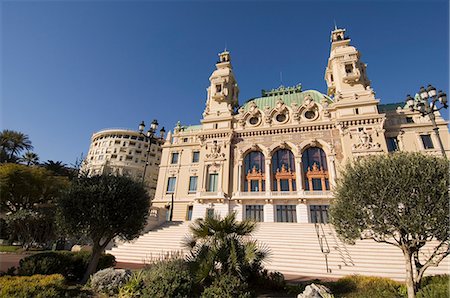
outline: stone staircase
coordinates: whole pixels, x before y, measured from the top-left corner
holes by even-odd
[[[317,230],[315,224],[287,223],[260,223],[253,237],[259,241],[261,246],[270,249],[270,255],[264,264],[267,269],[279,271],[287,275],[326,278],[337,278],[347,275],[356,274],[387,277],[400,281],[404,281],[404,260],[400,249],[391,245],[379,243],[371,240],[358,240],[355,245],[347,245],[339,240],[333,228],[329,225],[319,225]],[[118,262],[125,263],[135,263],[144,264],[160,259],[172,254],[186,254],[186,249],[182,246],[182,241],[189,232],[189,222],[175,222],[165,224],[159,228],[149,232],[132,242],[123,243],[106,252],[114,254]],[[448,256],[439,267],[431,267],[426,271],[427,275],[449,273],[450,265]],[[322,248],[318,239],[322,239]]]

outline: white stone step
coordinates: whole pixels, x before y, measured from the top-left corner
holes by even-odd
[[[270,255],[264,263],[267,269],[279,271],[285,274],[300,276],[319,277],[329,277],[336,278],[351,274],[358,274],[387,277],[402,281],[405,275],[403,256],[399,248],[388,244],[378,243],[372,240],[358,240],[355,245],[344,244],[338,238],[331,226],[327,225],[319,232],[324,234],[330,251],[328,255],[328,268],[332,271],[327,273],[324,254],[321,252],[315,226],[312,224],[284,223],[259,223],[253,238],[259,241],[260,246],[270,249]],[[107,251],[116,256],[117,262],[132,263],[148,263],[154,260],[160,259],[171,253],[185,253],[189,251],[183,245],[183,241],[189,234],[189,226],[191,222],[168,223],[153,231],[148,232],[132,242],[125,242]],[[449,272],[450,261],[447,257],[438,268],[432,267],[426,272],[429,274],[440,274]],[[436,245],[437,241],[431,244]]]

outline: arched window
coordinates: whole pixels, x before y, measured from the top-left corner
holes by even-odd
[[[249,191],[256,192],[265,191],[265,168],[264,166],[265,162],[264,156],[261,152],[257,151],[251,151],[245,156],[244,163],[244,170],[245,168],[244,177],[244,191],[248,192]]]
[[[305,184],[305,190],[313,191],[318,190],[330,190],[329,182],[329,178],[325,152],[321,148],[315,147],[311,147],[303,152],[302,156],[303,172]]]
[[[295,166],[294,157],[291,151],[287,149],[279,149],[273,154],[272,159],[272,189],[275,191],[296,191],[295,174]]]

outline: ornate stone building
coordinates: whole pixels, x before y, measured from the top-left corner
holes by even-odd
[[[125,129],[105,129],[93,134],[91,138],[91,145],[81,170],[89,175],[93,175],[107,173],[129,176],[141,181],[143,177],[145,164],[148,162],[148,166],[145,170],[145,181],[150,197],[153,198],[155,194],[162,149],[161,148],[163,141],[156,137],[151,139],[149,148],[149,142],[137,131]]]
[[[361,60],[360,54],[345,35],[345,29],[335,29],[331,35],[331,50],[324,76],[328,86],[327,95],[315,90],[303,90],[301,85],[263,91],[261,97],[250,99],[240,106],[238,102],[239,88],[232,68],[230,55],[227,51],[220,53],[216,68],[210,77],[205,110],[199,126],[183,126],[178,123],[173,132],[168,134],[163,148],[157,188],[153,206],[170,209],[172,198],[174,202],[173,220],[189,220],[217,213],[223,216],[230,212],[236,211],[238,219],[248,218],[268,222],[326,222],[328,218],[327,210],[332,195],[331,191],[341,168],[348,161],[368,154],[381,154],[398,150],[426,152],[432,154],[440,154],[439,142],[435,138],[429,118],[423,117],[417,112],[410,112],[404,103],[382,105],[376,98],[367,75],[366,66]],[[436,112],[436,119],[445,149],[448,155],[449,136],[446,121]]]

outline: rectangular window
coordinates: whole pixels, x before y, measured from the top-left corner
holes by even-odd
[[[175,152],[173,154],[172,152],[171,163],[172,164],[177,164],[178,162],[179,157],[179,153]]]
[[[207,191],[210,192],[217,192],[218,178],[218,174],[216,173],[212,174],[209,174],[208,184],[208,188]]]
[[[346,64],[345,66],[345,70],[346,74],[351,74],[353,71],[353,65],[351,64]]]
[[[245,218],[251,220],[253,220],[259,222],[263,222],[264,220],[264,216],[263,205],[246,205],[246,209]]]
[[[166,193],[174,193],[175,189],[176,179],[176,177],[170,177],[169,176],[167,185],[167,189]]]
[[[414,123],[414,121],[412,117],[406,117],[406,123]]]
[[[421,135],[422,142],[424,147],[424,149],[434,149],[434,146],[430,135],[426,134],[428,135]]]
[[[313,186],[313,190],[322,190],[322,183],[321,179],[317,178],[313,178],[312,181]]]
[[[206,211],[206,217],[211,218],[215,217],[214,216],[214,209],[212,208],[207,208]]]
[[[197,163],[199,162],[199,158],[200,152],[198,151],[194,151],[192,154],[192,163]]]
[[[314,223],[328,223],[328,205],[310,205],[311,222]]]
[[[296,205],[277,205],[276,209],[277,213],[276,220],[278,222],[297,222],[296,217]]]
[[[390,137],[386,139],[387,144],[388,152],[393,152],[398,151],[398,141],[396,137]]]
[[[216,87],[216,92],[221,92],[222,88],[222,85],[221,84],[217,84]]]
[[[191,193],[195,193],[197,190],[197,181],[198,177],[196,176],[191,176],[189,180],[189,191],[187,192]]]
[[[186,218],[188,221],[192,220],[193,207],[191,204],[189,207],[188,205]]]

